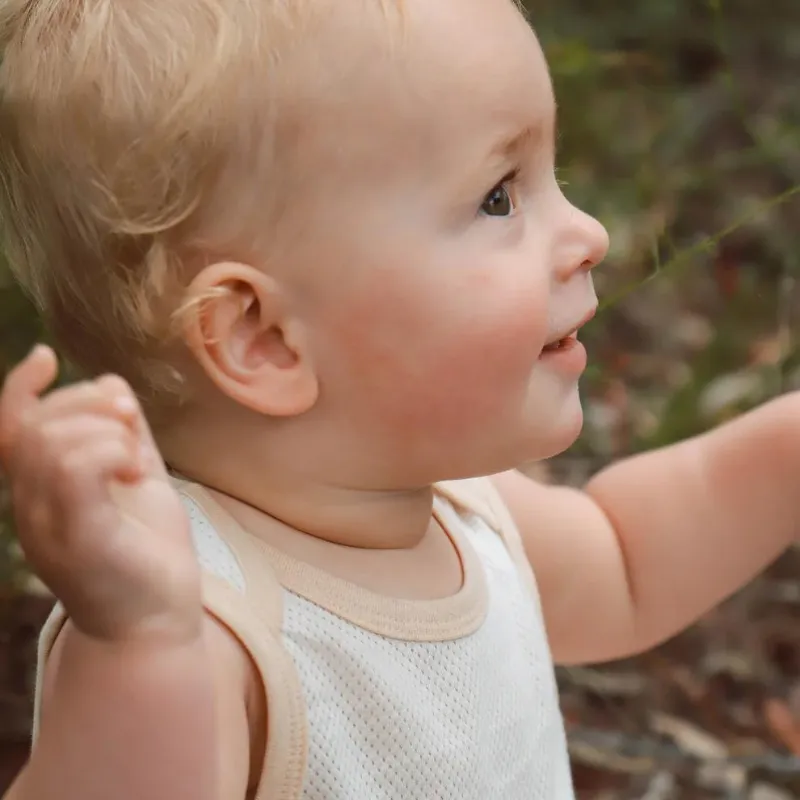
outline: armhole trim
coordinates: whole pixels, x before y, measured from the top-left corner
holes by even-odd
[[[261,777],[254,800],[297,800],[301,797],[307,760],[307,721],[302,686],[293,661],[283,644],[283,614],[284,590],[271,566],[258,546],[258,542],[238,525],[202,486],[182,480],[174,480],[177,490],[196,504],[233,553],[244,576],[244,593],[222,579],[208,572],[204,573],[204,603],[207,612],[228,628],[246,651],[257,668],[267,702],[266,745]]]
[[[292,660],[273,630],[253,612],[253,608],[246,598],[218,577],[206,574],[204,578],[204,603],[207,613],[228,629],[248,654],[256,668],[266,697],[267,713],[266,745],[260,778],[254,800],[298,800],[302,793],[307,757],[307,723],[302,689]]]

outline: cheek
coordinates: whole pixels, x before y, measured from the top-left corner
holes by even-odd
[[[354,422],[361,425],[369,421],[372,430],[383,429],[386,434],[420,434],[442,441],[473,432],[477,426],[498,415],[518,415],[526,401],[532,372],[547,333],[546,292],[544,286],[501,285],[494,277],[480,274],[462,278],[459,285],[434,287],[422,292],[416,287],[389,286],[348,303],[347,313],[340,315],[336,325],[337,350],[347,355],[343,366],[349,385],[357,390],[350,407],[362,417]]]

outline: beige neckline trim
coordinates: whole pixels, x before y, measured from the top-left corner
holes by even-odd
[[[388,638],[421,642],[454,640],[474,633],[484,621],[488,607],[488,588],[483,567],[478,556],[457,523],[457,512],[446,499],[437,494],[433,514],[453,545],[461,562],[463,582],[459,591],[448,597],[431,600],[410,600],[378,594],[286,554],[249,533],[201,486],[180,481],[180,490],[200,505],[217,531],[234,549],[242,560],[248,584],[259,579],[260,570],[247,563],[259,554],[267,559],[272,572],[285,589],[357,626]],[[448,507],[438,508],[440,502]]]

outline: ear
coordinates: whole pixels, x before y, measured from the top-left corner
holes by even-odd
[[[300,320],[292,315],[289,299],[278,282],[253,267],[233,262],[213,264],[202,270],[189,286],[190,309],[184,328],[187,345],[204,371],[222,392],[243,406],[265,415],[286,417],[299,415],[309,410],[316,402],[319,390],[318,381],[307,346],[304,327]]]

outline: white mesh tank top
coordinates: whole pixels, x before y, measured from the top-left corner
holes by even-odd
[[[509,519],[483,484],[459,481],[437,495],[434,512],[462,558],[464,581],[461,591],[451,598],[433,601],[406,601],[379,596],[285,556],[242,531],[200,488],[181,484],[198,558],[209,575],[206,601],[209,612],[221,618],[249,651],[264,681],[270,715],[262,783],[256,796],[260,800],[571,800],[574,796],[554,673],[535,587]],[[42,659],[56,635],[55,619],[42,636]]]

